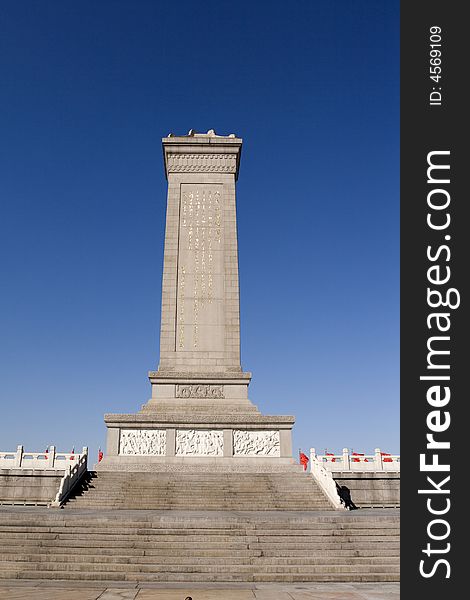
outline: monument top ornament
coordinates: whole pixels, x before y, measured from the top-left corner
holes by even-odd
[[[213,128],[209,130],[205,133],[195,132],[197,131],[191,128],[186,136],[176,136],[179,137],[204,137],[215,138],[213,137],[220,138],[235,138],[237,137],[233,132],[227,136],[218,135]],[[167,137],[170,138],[175,137],[174,133],[169,133]]]
[[[243,140],[232,133],[226,136],[216,134],[215,130],[211,129],[204,133],[199,133],[192,129],[185,135],[177,136],[170,132],[167,137],[162,139],[165,169],[165,174],[168,179],[170,173],[223,173],[235,175],[235,181],[238,177],[241,149]]]
[[[131,415],[106,414],[105,419],[108,430],[108,455],[99,465],[100,469],[115,469],[144,464],[172,466],[182,461],[200,460],[205,456],[223,466],[228,459],[231,470],[235,463],[243,466],[292,464],[291,431],[294,421],[292,416],[264,416],[250,400],[247,393],[252,373],[242,371],[240,352],[240,323],[236,191],[243,140],[234,135],[220,136],[212,128],[203,134],[191,129],[187,135],[177,136],[170,133],[162,142],[165,170],[168,186],[162,289],[160,340],[160,357],[158,368],[148,373],[153,395],[139,412]]]

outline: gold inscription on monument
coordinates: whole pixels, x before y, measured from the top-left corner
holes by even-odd
[[[213,306],[214,299],[215,253],[221,253],[222,247],[221,186],[188,185],[182,186],[180,213],[180,235],[178,261],[178,296],[177,300],[178,328],[177,350],[201,350],[200,332],[202,327],[219,325],[217,314],[218,307]],[[188,300],[191,305],[191,313],[188,312]],[[219,267],[219,279],[221,274]]]

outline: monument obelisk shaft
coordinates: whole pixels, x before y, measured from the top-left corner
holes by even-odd
[[[191,372],[241,372],[240,359],[239,293],[235,192],[235,179],[237,175],[242,139],[204,135],[180,138],[167,137],[163,141],[166,174],[168,181],[168,196],[162,293],[162,308],[159,371],[180,370]]]
[[[159,369],[149,374],[152,385],[152,399],[143,410],[177,411],[181,409],[213,410],[213,400],[217,400],[217,408],[237,405],[237,409],[251,412],[257,409],[248,401],[248,389],[251,373],[243,373],[240,362],[240,330],[238,260],[235,182],[238,175],[242,140],[234,136],[219,136],[212,132],[176,137],[170,136],[162,140],[168,189],[163,278]]]

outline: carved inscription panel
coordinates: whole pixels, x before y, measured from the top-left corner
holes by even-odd
[[[207,398],[209,399],[224,398],[224,385],[197,384],[193,385],[187,384],[189,385],[176,385],[176,398]]]
[[[182,184],[181,189],[178,258],[177,317],[176,351],[180,352],[195,351],[206,351],[219,352],[224,350],[224,326],[225,322],[224,305],[224,252],[223,247],[224,231],[223,186],[216,184]]]
[[[269,456],[280,457],[280,440],[279,431],[271,430],[262,430],[258,431],[248,430],[233,430],[233,452],[234,456]]]
[[[120,444],[119,453],[125,455],[156,455],[161,456],[166,454],[166,430],[151,429],[147,430],[141,429],[122,429],[120,433]]]
[[[186,430],[176,430],[176,456],[223,456],[223,431],[219,430],[199,430],[190,429]]]

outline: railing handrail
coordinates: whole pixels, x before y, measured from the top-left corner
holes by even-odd
[[[382,452],[380,448],[376,448],[374,454],[356,453],[350,452],[348,448],[344,448],[342,454],[327,453],[325,454],[317,454],[314,448],[310,448],[311,462],[311,470],[313,467],[314,463],[323,465],[329,470],[342,470],[346,471],[367,469],[369,471],[373,470],[376,471],[399,470],[400,466],[400,455]]]
[[[62,479],[55,499],[51,506],[55,508],[59,508],[67,498],[75,484],[80,480],[83,474],[87,469],[87,461],[88,449],[84,446],[82,454],[79,455],[79,459],[72,465],[68,465]]]
[[[316,455],[317,460],[321,462],[337,462],[342,461],[343,455],[333,455],[330,454],[326,455]],[[367,462],[374,461],[376,455],[349,455],[351,461],[354,460],[354,462]],[[400,462],[400,455],[388,455],[383,457],[389,459],[387,462]]]
[[[321,462],[313,460],[315,456],[311,455],[311,475],[317,482],[336,510],[337,509],[345,509],[338,492],[338,487],[333,477],[332,472],[326,469]]]
[[[0,468],[20,469],[61,470],[66,469],[67,466],[77,464],[83,455],[84,449],[82,453],[67,452],[57,452],[55,446],[51,445],[46,451],[40,452],[31,452],[25,451],[23,446],[19,445],[16,451],[0,451]],[[69,460],[70,463],[64,462]]]

